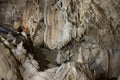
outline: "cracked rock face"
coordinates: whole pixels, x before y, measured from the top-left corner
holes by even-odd
[[[19,64],[16,60],[15,58],[9,50],[10,49],[8,49],[3,45],[5,44],[0,43],[0,48],[1,46],[0,51],[0,79],[3,80],[22,80],[19,70],[18,65]]]
[[[120,0],[10,0],[0,0],[0,58],[0,80],[54,80],[83,80],[81,79],[88,80],[105,80],[112,79],[119,80],[120,78],[120,39],[119,41],[120,33]]]
[[[103,37],[110,29],[111,31],[110,26],[114,28],[118,28],[119,22],[119,13],[115,6],[118,7],[119,1],[115,3],[114,2],[110,2],[110,0],[103,1],[89,0],[68,0],[66,1],[60,0],[56,2],[53,1],[53,4],[51,1],[47,0],[45,1],[44,18],[44,19],[46,26],[45,34],[44,39],[45,43],[47,44],[49,48],[53,49],[58,48],[60,48],[68,43],[73,38],[77,40],[83,36],[81,35],[84,35],[86,31],[88,31],[92,28],[93,28],[97,31],[98,31],[96,35],[98,34],[98,36]],[[109,43],[108,44],[106,43],[107,47]],[[111,20],[112,18],[112,22]],[[108,40],[107,42],[109,42]]]

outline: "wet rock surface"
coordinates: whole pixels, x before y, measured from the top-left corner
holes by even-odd
[[[12,1],[6,0],[0,0],[0,58],[0,80],[120,80],[120,41],[119,39],[120,35],[120,0],[62,0],[10,0]]]

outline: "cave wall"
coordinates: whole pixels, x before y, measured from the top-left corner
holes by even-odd
[[[22,80],[23,79],[20,73],[19,68],[19,62],[17,62],[15,57],[14,57],[9,49],[5,47],[3,43],[0,43],[1,48],[0,49],[0,79],[3,80]]]
[[[119,36],[120,30],[120,0],[10,0],[12,1],[4,0],[0,0],[0,26],[20,32],[26,39],[24,40],[30,39],[33,45],[36,50],[39,49],[35,47],[45,48],[49,50],[57,51],[56,54],[57,54],[56,63],[60,65],[64,64],[62,63],[67,63],[64,65],[69,65],[69,62],[77,62],[81,64],[88,64],[89,68],[93,72],[92,76],[96,79],[102,76],[102,77],[113,78],[118,78],[120,74],[120,64],[119,66],[120,60],[120,39],[119,41],[120,34]],[[38,76],[39,76],[43,75],[41,73],[37,75],[31,80],[37,80]],[[39,51],[37,54],[30,52],[34,55],[37,55],[42,52]],[[71,79],[74,80],[79,80],[79,79],[75,77]],[[28,51],[30,53],[29,49],[33,47],[29,46]],[[58,73],[59,72],[59,66],[55,71],[58,69]],[[18,59],[23,65],[24,61],[22,62]],[[75,73],[81,74],[83,73],[76,72]],[[65,80],[69,80],[66,77]],[[55,75],[54,71],[52,74]],[[74,68],[77,70],[77,67]],[[56,73],[57,76],[59,74],[57,73]],[[16,46],[19,44],[15,44]],[[48,51],[47,56],[49,52],[50,51]],[[58,77],[61,76],[60,74]],[[52,54],[51,51],[50,54]],[[47,72],[46,70],[45,73]]]

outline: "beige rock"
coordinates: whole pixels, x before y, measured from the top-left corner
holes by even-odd
[[[66,7],[64,7],[62,8],[61,6],[61,10],[58,9],[59,3],[59,2],[52,6],[48,0],[45,5],[44,15],[45,25],[46,23],[46,28],[44,38],[45,43],[47,44],[50,49],[60,48],[66,44],[70,41],[72,37],[76,37],[74,36],[77,34],[73,35],[76,31],[74,28],[75,26],[71,23],[68,21],[67,16],[68,18],[67,13],[65,8],[67,8],[67,7],[66,3],[68,4],[70,4],[66,2],[65,4],[62,5]]]
[[[7,49],[1,42],[0,44],[1,48],[0,49],[0,79],[3,80],[3,79],[6,80],[22,80],[18,67],[18,63],[15,58],[9,50],[10,49]]]
[[[28,34],[29,34],[34,46],[38,46],[42,45],[42,47],[48,48],[51,50],[55,50],[60,49],[61,53],[58,54],[57,59],[57,63],[62,64],[60,67],[57,67],[40,72],[37,70],[38,65],[34,58],[25,57],[21,55],[16,56],[20,58],[16,58],[23,64],[21,66],[25,68],[25,71],[20,71],[24,74],[22,75],[25,80],[29,79],[36,80],[41,79],[39,80],[44,80],[48,79],[53,80],[53,79],[58,80],[70,80],[88,79],[85,74],[90,72],[88,72],[84,73],[84,69],[87,71],[87,69],[80,68],[86,65],[93,71],[93,75],[94,79],[99,78],[102,76],[99,74],[103,74],[108,78],[117,78],[120,74],[120,64],[119,66],[120,60],[119,47],[120,39],[119,41],[120,34],[119,36],[120,30],[120,0],[1,0],[0,3],[0,25],[4,26],[7,25],[7,27],[12,28],[9,26],[14,25],[13,27],[17,29],[21,26],[23,27],[22,31]],[[4,70],[7,72],[7,79],[14,75],[13,69],[10,68],[9,65],[5,66],[9,58],[2,56],[0,56],[0,57],[4,57],[1,61],[2,68],[0,70]],[[48,57],[42,57],[49,60],[52,58],[51,62],[54,62],[52,57],[51,56],[54,56],[46,50],[44,54]],[[36,54],[35,54],[40,61],[41,61],[41,65],[45,65],[45,61],[40,60],[41,54],[40,56],[41,51],[38,52],[40,53]],[[23,45],[19,51],[18,49],[21,45],[17,46],[16,44],[17,48],[14,49],[16,49],[18,53],[24,51]],[[2,39],[6,45],[8,45],[11,49],[11,44],[4,39],[4,41],[2,37]],[[74,66],[76,66],[75,62],[78,62],[77,68]],[[5,50],[1,50],[2,53],[5,53]],[[78,67],[79,63],[83,65]],[[0,72],[0,75],[4,76],[6,74],[2,75]],[[10,70],[5,70],[7,69],[6,66]],[[15,66],[15,71],[17,71],[16,67]],[[47,65],[51,67],[51,64]],[[25,60],[22,59],[25,58]],[[73,62],[72,64],[70,63]],[[83,69],[83,73],[82,72]]]
[[[86,80],[90,80],[92,75],[90,74],[88,74],[84,73],[84,68],[86,67],[81,66],[77,66],[81,64],[77,63],[66,63],[68,64],[63,64],[59,67],[54,68],[46,70],[47,71],[41,72],[40,72],[29,80],[39,80],[37,79],[44,80],[83,80],[81,79]],[[89,73],[89,70],[88,71]]]

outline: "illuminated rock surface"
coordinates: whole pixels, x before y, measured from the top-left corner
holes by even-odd
[[[0,58],[0,79],[3,80],[106,80],[111,79],[115,80],[120,79],[120,39],[119,41],[120,35],[120,0],[0,0]]]

